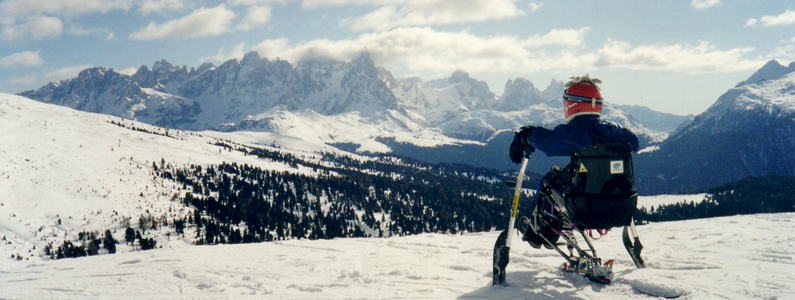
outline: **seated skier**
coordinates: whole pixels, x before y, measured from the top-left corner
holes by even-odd
[[[571,156],[579,149],[585,146],[618,143],[629,144],[633,152],[639,150],[639,144],[637,136],[629,130],[600,120],[603,101],[598,85],[601,81],[586,74],[585,76],[574,76],[564,86],[563,100],[564,112],[567,123],[556,126],[553,130],[532,126],[524,126],[515,135],[509,149],[509,157],[515,163],[520,163],[525,152],[533,152],[536,148],[542,151],[548,156]],[[522,238],[535,248],[539,248],[542,244],[549,248],[552,246],[543,242],[542,235],[553,244],[557,242],[560,235],[553,230],[554,225],[540,226],[527,226]],[[539,193],[534,197],[533,210],[543,209],[539,203]],[[533,227],[540,228],[540,232],[534,232]],[[554,219],[544,223],[554,223]]]

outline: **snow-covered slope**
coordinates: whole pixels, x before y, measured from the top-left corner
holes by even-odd
[[[498,233],[454,235],[425,234],[416,236],[364,239],[342,239],[318,241],[298,240],[258,244],[187,247],[40,262],[6,262],[0,270],[0,293],[7,299],[172,299],[176,298],[205,299],[462,299],[660,299],[644,293],[666,296],[684,294],[680,299],[792,299],[795,295],[795,272],[792,247],[795,234],[790,230],[794,214],[778,214],[734,217],[653,224],[638,227],[648,268],[636,269],[624,249],[618,232],[612,232],[595,243],[601,257],[617,259],[614,268],[617,277],[610,286],[594,283],[580,275],[565,273],[557,269],[564,260],[552,251],[534,249],[516,239],[508,268],[508,287],[491,287],[492,248]]]
[[[0,257],[8,258],[13,254],[38,260],[45,245],[49,242],[61,242],[65,239],[75,239],[80,231],[123,230],[127,224],[136,223],[138,217],[145,214],[171,217],[184,214],[188,208],[170,199],[180,190],[172,182],[155,179],[152,172],[154,162],[180,165],[201,164],[218,164],[224,161],[233,161],[272,170],[289,170],[300,173],[310,172],[235,152],[219,151],[219,147],[208,144],[218,139],[230,139],[251,144],[273,145],[285,143],[292,149],[307,150],[281,150],[312,157],[315,151],[335,151],[336,149],[320,144],[308,144],[298,141],[273,139],[267,134],[249,136],[244,133],[193,132],[169,131],[142,123],[129,121],[105,115],[81,112],[64,107],[36,102],[19,96],[0,94],[0,127],[4,129],[0,139],[0,232],[4,241],[0,245]],[[151,133],[123,128],[109,122],[122,123]],[[169,241],[161,236],[160,245],[170,245]],[[173,241],[179,246],[192,241]],[[116,231],[117,239],[123,233]]]

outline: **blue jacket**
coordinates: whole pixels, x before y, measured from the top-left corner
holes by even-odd
[[[552,130],[540,127],[536,127],[527,138],[527,142],[543,152],[548,156],[570,156],[576,152],[579,148],[590,145],[614,143],[629,143],[633,151],[639,151],[639,144],[637,136],[629,130],[610,123],[599,120],[599,116],[595,115],[582,115],[574,118],[566,124],[562,124],[557,126]]]

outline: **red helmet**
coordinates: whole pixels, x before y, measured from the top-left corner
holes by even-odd
[[[564,112],[567,122],[577,116],[586,114],[599,115],[601,114],[603,100],[598,87],[595,83],[588,81],[580,81],[569,86],[564,92],[563,98],[564,108]]]

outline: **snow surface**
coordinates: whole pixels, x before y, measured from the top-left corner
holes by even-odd
[[[517,242],[512,248],[506,287],[491,287],[492,248],[498,232],[457,235],[426,234],[414,236],[371,239],[302,240],[240,245],[196,246],[51,261],[5,263],[0,272],[0,294],[9,299],[373,299],[656,299],[643,293],[669,296],[684,294],[680,299],[793,299],[795,295],[795,275],[793,243],[795,234],[792,230],[794,214],[777,214],[729,217],[704,220],[661,223],[638,227],[649,268],[636,269],[624,249],[618,232],[613,232],[595,243],[600,257],[617,259],[614,268],[617,277],[610,286],[594,283],[580,275],[561,272],[558,267],[564,260],[551,250],[539,250]]]
[[[608,285],[595,284],[581,276],[557,270],[563,259],[550,250],[535,250],[515,239],[508,268],[508,287],[491,287],[492,248],[499,232],[452,235],[431,234],[374,239],[296,240],[244,245],[192,246],[190,227],[183,238],[169,233],[168,227],[146,232],[163,248],[140,252],[122,242],[117,245],[118,253],[72,259],[52,260],[41,254],[47,242],[62,242],[64,238],[76,239],[78,232],[111,230],[118,241],[127,222],[134,227],[140,214],[170,217],[190,209],[170,200],[176,187],[151,175],[152,164],[216,164],[224,161],[312,175],[312,171],[226,151],[208,143],[220,138],[311,157],[314,151],[338,151],[333,148],[317,149],[315,144],[261,132],[239,132],[231,133],[170,131],[170,137],[122,128],[108,122],[113,121],[164,134],[164,130],[137,122],[40,103],[21,97],[0,93],[0,237],[0,299],[375,299],[654,299],[643,292],[663,295],[686,294],[679,299],[795,299],[795,232],[791,230],[795,214],[754,215],[679,222],[654,223],[638,227],[648,268],[636,269],[622,245],[618,229],[594,243],[601,258],[616,259],[614,284]],[[639,206],[703,199],[703,195],[642,197]]]

